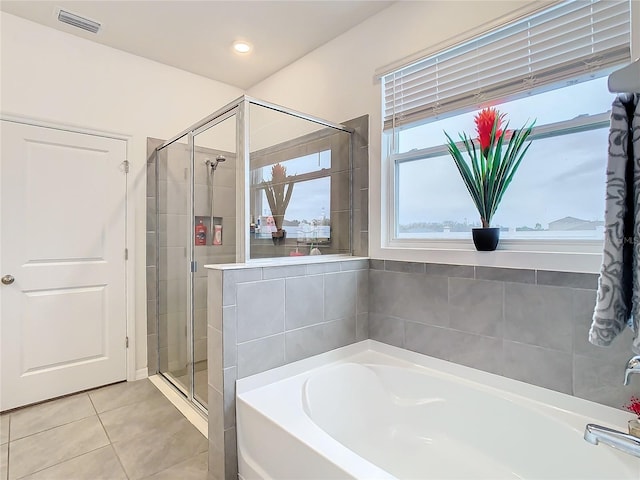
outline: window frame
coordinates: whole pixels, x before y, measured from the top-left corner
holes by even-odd
[[[397,207],[396,198],[397,179],[395,169],[397,160],[406,160],[433,153],[437,147],[415,150],[401,154],[391,154],[391,143],[396,132],[385,132],[381,123],[380,128],[381,140],[379,180],[381,188],[379,197],[380,223],[371,225],[372,239],[379,238],[379,243],[371,242],[371,258],[382,258],[391,260],[481,266],[588,273],[599,273],[601,265],[603,240],[544,240],[502,239],[497,250],[490,252],[479,252],[475,250],[471,239],[397,239],[396,230]],[[508,15],[417,54],[376,70],[376,78],[380,79],[388,72],[402,67],[401,62],[407,64],[420,58],[471,40],[477,36],[482,35],[505,22],[515,21],[558,3],[552,0],[534,9],[524,9],[516,14]],[[640,51],[640,29],[632,29],[630,38],[631,58],[637,58]],[[640,20],[640,6],[630,1],[631,25]],[[379,88],[381,120],[384,117],[384,88]],[[544,135],[546,129],[553,128],[548,125],[534,129],[534,135]],[[580,128],[581,119],[558,122],[564,124],[574,123]]]

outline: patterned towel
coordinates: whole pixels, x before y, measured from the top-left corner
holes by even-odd
[[[640,110],[637,94],[625,99],[618,97],[612,104],[607,173],[605,224],[605,235],[603,261],[598,282],[597,302],[589,335],[589,340],[593,345],[608,346],[627,324],[633,329],[635,334],[631,350],[640,355],[640,271]]]

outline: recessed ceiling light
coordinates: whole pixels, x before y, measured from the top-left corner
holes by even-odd
[[[249,53],[252,49],[252,45],[249,43],[245,41],[237,41],[233,43],[233,48],[236,53],[244,54]]]

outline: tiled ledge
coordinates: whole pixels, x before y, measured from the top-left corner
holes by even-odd
[[[558,286],[582,289],[596,289],[599,275],[590,273],[576,273],[544,270],[524,269],[478,266],[396,261],[390,260],[370,259],[369,264],[370,269],[404,273],[419,273],[431,275],[482,280],[490,280],[514,283],[521,283],[552,286]]]
[[[215,270],[236,270],[269,267],[316,264],[344,262],[350,262],[354,261],[367,262],[369,257],[363,257],[344,255],[319,255],[317,256],[307,256],[285,257],[274,258],[257,260],[244,263],[237,263],[217,264],[205,265],[204,268]]]

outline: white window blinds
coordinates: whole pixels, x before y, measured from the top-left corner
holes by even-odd
[[[487,34],[404,67],[383,77],[385,130],[419,121],[447,112],[478,105],[490,100],[519,94],[564,81],[575,81],[611,67],[630,61],[630,1],[577,0],[564,2]]]

